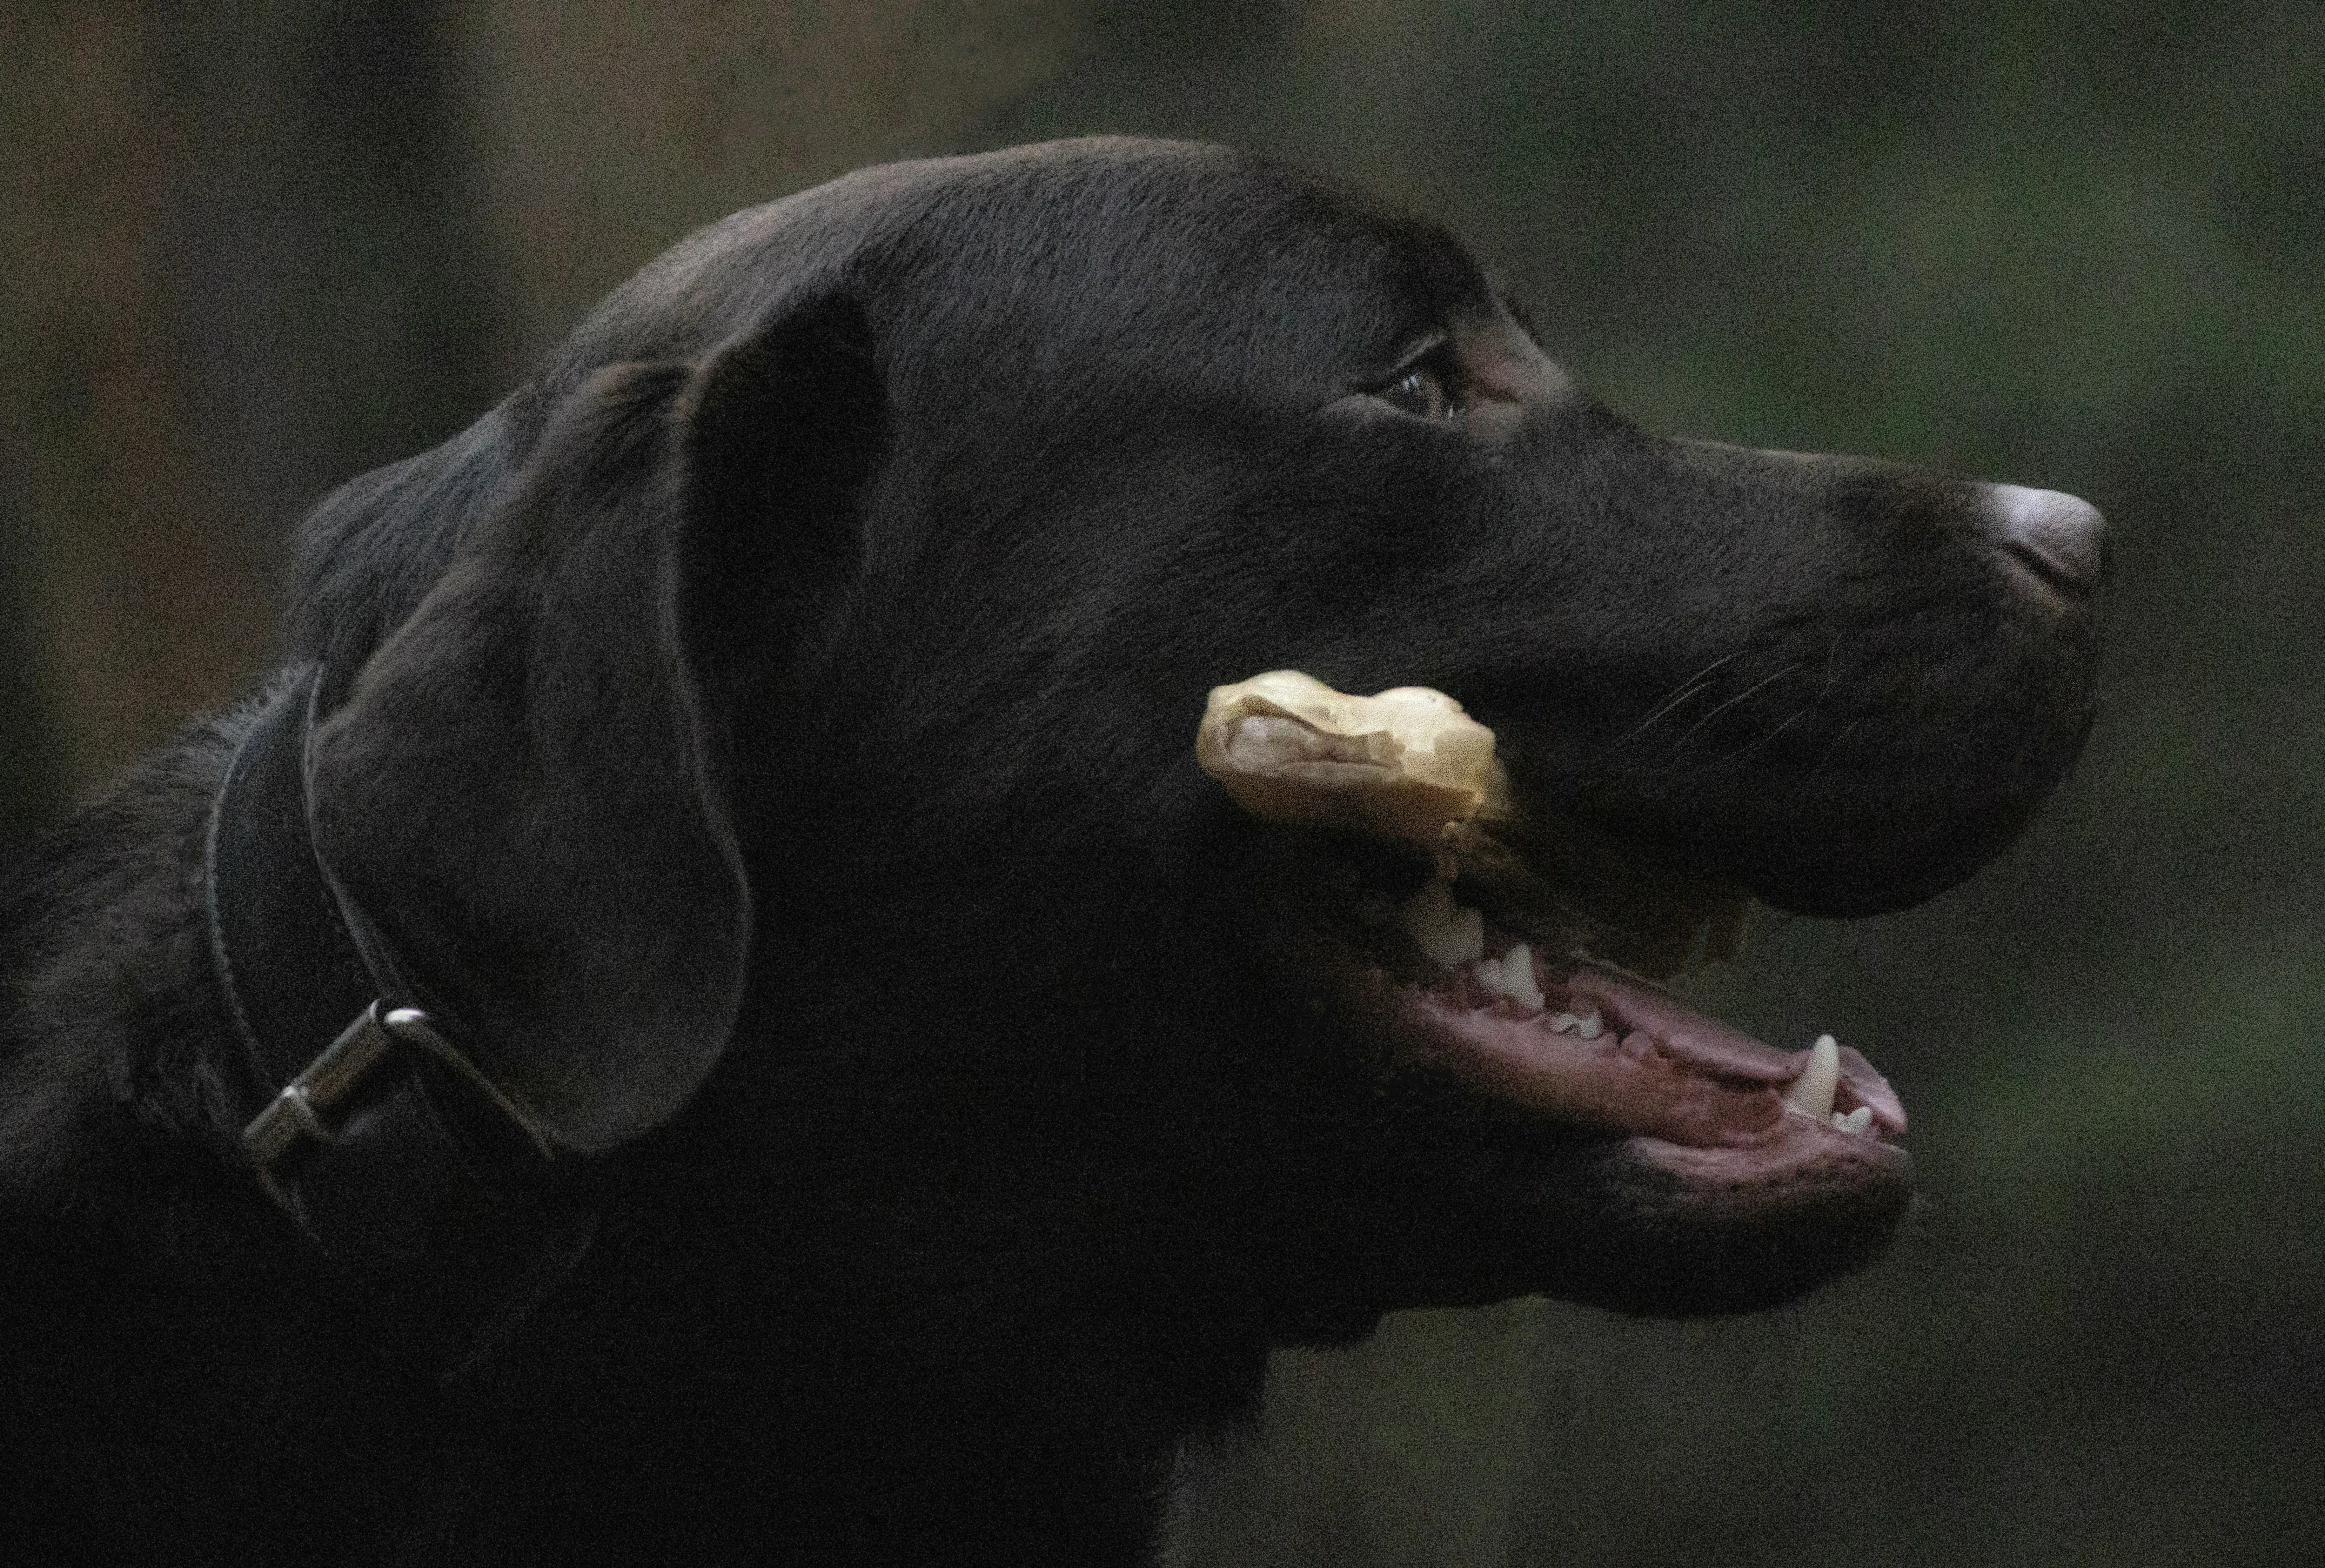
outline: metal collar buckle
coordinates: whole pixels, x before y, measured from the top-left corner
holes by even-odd
[[[544,1161],[555,1158],[547,1133],[444,1038],[421,1009],[389,1006],[377,999],[248,1123],[241,1135],[241,1147],[264,1189],[279,1206],[296,1211],[276,1175],[283,1162],[307,1145],[336,1143],[363,1092],[401,1046],[426,1051],[486,1096],[524,1135]]]

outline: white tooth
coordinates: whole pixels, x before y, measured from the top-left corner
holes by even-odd
[[[1528,945],[1523,943],[1513,946],[1501,961],[1497,990],[1530,1010],[1539,1011],[1545,1006],[1545,1000],[1534,978],[1532,954]]]
[[[1837,1042],[1831,1034],[1818,1036],[1811,1049],[1810,1059],[1800,1076],[1782,1097],[1789,1107],[1814,1118],[1823,1118],[1831,1114],[1840,1075],[1840,1067]]]
[[[1434,880],[1417,892],[1399,912],[1401,925],[1428,957],[1443,968],[1453,968],[1480,957],[1483,952],[1483,918],[1481,912],[1454,904],[1447,882]]]
[[[1872,1117],[1872,1109],[1868,1104],[1844,1114],[1836,1112],[1832,1114],[1833,1125],[1840,1130],[1854,1134],[1862,1134],[1868,1130]]]
[[[1505,979],[1499,960],[1490,957],[1484,957],[1477,960],[1473,967],[1472,972],[1477,981],[1488,991],[1497,996],[1506,996]]]
[[[1544,1005],[1543,997],[1534,981],[1530,949],[1521,943],[1500,959],[1484,958],[1477,961],[1474,972],[1482,984],[1495,994],[1512,1000],[1533,1011],[1540,1011]]]
[[[1554,1032],[1577,1034],[1583,1040],[1596,1040],[1605,1030],[1605,1023],[1595,1007],[1588,1007],[1584,1013],[1561,1012],[1551,1017],[1550,1026]]]

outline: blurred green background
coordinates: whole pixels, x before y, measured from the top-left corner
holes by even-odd
[[[1103,129],[1199,135],[1275,151],[1448,221],[1528,300],[1548,347],[1606,399],[1650,427],[1764,445],[1859,451],[2080,492],[2110,513],[2118,555],[2101,718],[2084,764],[2024,844],[1970,885],[1914,913],[1860,924],[1770,923],[1749,967],[1702,979],[1716,1005],[1778,1042],[1829,1027],[1876,1057],[1908,1098],[1927,1199],[1891,1261],[1791,1310],[1734,1323],[1641,1324],[1542,1303],[1400,1318],[1361,1348],[1280,1356],[1259,1433],[1191,1455],[1172,1560],[1208,1564],[2315,1564],[2325,1555],[2325,9],[2313,4],[1399,3],[608,4],[15,3],[0,21],[0,853],[189,715],[242,689],[269,657],[289,525],[332,480],[440,438],[487,404],[607,287],[693,224],[871,160]]]

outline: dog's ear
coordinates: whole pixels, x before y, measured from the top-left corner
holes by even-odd
[[[779,657],[806,604],[824,597],[857,558],[857,495],[881,451],[883,398],[861,309],[843,297],[793,311],[697,364],[624,364],[602,369],[554,410],[531,454],[417,607],[351,678],[312,741],[310,787],[317,852],[359,915],[404,1001],[438,1016],[486,1075],[568,1149],[601,1153],[666,1121],[694,1094],[722,1052],[741,1005],[751,939],[751,893],[726,798],[725,701],[738,660]]]

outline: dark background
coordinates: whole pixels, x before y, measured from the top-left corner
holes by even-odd
[[[2313,4],[1398,3],[11,3],[0,34],[0,855],[189,716],[244,689],[270,656],[289,526],[333,480],[443,437],[494,399],[607,287],[692,225],[868,161],[1108,128],[1198,135],[1273,150],[1447,220],[1527,299],[1548,347],[1607,400],[1651,427],[1763,445],[1859,451],[2077,491],[2110,513],[2118,552],[2101,719],[2084,764],[2022,847],[1967,887],[1911,914],[1853,925],[1769,924],[1749,969],[1705,977],[1704,994],[1779,1043],[1830,1027],[1879,1060],[1907,1096],[1928,1199],[1892,1261],[1794,1309],[1737,1323],[1646,1325],[1540,1303],[1397,1319],[1363,1348],[1280,1356],[1259,1439],[1196,1457],[1174,1550],[1185,1564],[2310,1564],[2325,1556],[2325,9]]]

